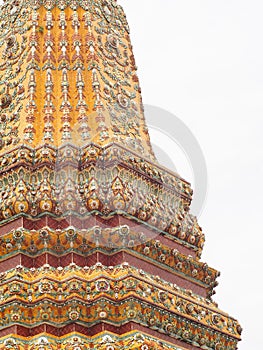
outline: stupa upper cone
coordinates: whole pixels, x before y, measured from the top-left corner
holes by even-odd
[[[1,7],[0,16],[0,57],[1,61],[0,70],[0,142],[1,154],[22,144],[33,148],[46,144],[58,147],[66,143],[82,146],[92,143],[101,146],[116,143],[136,152],[145,158],[156,161],[150,142],[142,108],[140,88],[129,36],[129,29],[123,9],[114,0],[76,1],[6,0]]]
[[[33,0],[6,0],[0,8],[0,156],[0,225],[24,217],[35,220],[47,215],[57,218],[101,216],[105,218],[121,215],[177,235],[189,210],[192,192],[189,184],[174,173],[163,168],[158,164],[152,149],[143,111],[140,88],[126,18],[121,6],[114,0],[51,1]],[[192,245],[194,250],[202,250],[203,235],[199,228],[197,237]],[[190,232],[182,239],[189,240]]]

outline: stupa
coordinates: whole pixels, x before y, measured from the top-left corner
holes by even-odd
[[[220,310],[212,298],[219,273],[200,260],[205,237],[196,219],[190,213],[192,191],[189,183],[157,162],[152,149],[144,116],[139,83],[129,35],[129,27],[122,7],[114,0],[5,0],[1,6],[0,17],[0,271],[0,349],[29,350],[82,350],[86,349],[113,350],[121,349],[168,350],[204,349],[209,350],[235,350],[240,339],[241,327],[236,320]]]

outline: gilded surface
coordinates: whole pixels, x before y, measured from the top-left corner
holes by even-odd
[[[106,267],[99,263],[93,266],[80,268],[74,263],[65,268],[60,267],[55,269],[46,264],[41,268],[26,269],[21,266],[2,275],[0,286],[0,312],[1,318],[0,327],[7,327],[14,323],[34,327],[44,321],[48,324],[60,326],[75,322],[87,327],[94,325],[99,321],[105,321],[119,326],[131,321],[162,332],[178,339],[185,339],[189,343],[205,344],[213,349],[217,343],[221,344],[222,349],[235,349],[236,341],[239,337],[240,327],[236,320],[221,312],[214,303],[162,280],[158,277],[144,273],[126,264],[113,267]],[[233,336],[231,341],[227,336]]]
[[[127,22],[121,7],[114,0],[104,1],[16,1],[5,1],[1,9],[0,22],[1,31],[0,40],[0,116],[1,122],[0,133],[0,147],[5,150],[20,144],[28,144],[34,146],[42,144],[53,144],[57,146],[66,143],[85,145],[91,142],[103,146],[111,142],[117,142],[149,158],[154,159],[142,110],[140,90],[134,58],[132,53]]]

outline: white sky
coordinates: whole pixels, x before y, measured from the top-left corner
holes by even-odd
[[[187,124],[198,140],[206,157],[209,180],[209,191],[206,206],[199,221],[206,235],[206,243],[202,259],[222,272],[214,299],[222,309],[238,319],[243,327],[243,340],[239,345],[239,350],[262,350],[262,331],[261,327],[263,307],[262,298],[262,261],[263,235],[261,222],[263,193],[262,188],[263,167],[262,163],[263,135],[263,47],[262,43],[263,27],[263,0],[118,0],[124,7],[131,29],[131,34],[143,95],[144,103],[159,106],[173,113]]]

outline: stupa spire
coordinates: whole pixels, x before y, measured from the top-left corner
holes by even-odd
[[[2,201],[0,215],[0,220],[12,221],[16,215],[36,218],[43,215],[43,211],[61,218],[71,212],[81,216],[91,215],[92,210],[97,210],[101,215],[110,214],[120,209],[128,215],[134,215],[141,220],[146,221],[152,220],[152,224],[163,221],[162,227],[172,230],[177,226],[176,217],[184,218],[189,210],[192,192],[189,184],[178,176],[161,168],[157,163],[153,153],[143,112],[141,95],[132,48],[129,36],[129,29],[123,9],[115,1],[107,0],[92,1],[88,0],[75,1],[7,0],[2,6],[0,16],[1,35],[0,50],[1,63],[0,68],[0,96],[1,100],[0,113],[0,153],[2,160],[3,191],[5,191],[5,176],[7,169],[20,167],[20,176],[13,181],[16,187],[19,178],[27,179],[27,194],[24,198],[25,205],[15,206],[16,196]],[[106,181],[108,188],[102,191],[102,187],[96,192],[90,191],[89,182],[99,168],[112,166],[111,162],[117,166],[121,164],[131,171],[138,172],[138,184],[129,182],[130,176],[118,168],[109,178],[99,176],[101,181]],[[47,178],[50,183],[50,191],[45,194],[45,201],[38,200],[29,187],[32,181],[33,171],[28,169],[38,169],[40,182]],[[122,192],[116,197],[111,185],[116,175],[123,181]],[[80,173],[88,166],[93,175],[86,173],[86,184],[79,194],[79,183]],[[68,176],[74,184],[76,192],[68,194],[66,185]],[[159,182],[159,190],[154,194],[152,184],[153,177]],[[172,196],[175,200],[169,213],[164,211]],[[163,203],[152,204],[154,196],[158,197]],[[197,249],[201,249],[203,239],[201,233]],[[69,196],[71,205],[63,200]],[[96,199],[97,206],[94,201],[88,200],[91,196]],[[139,195],[134,195],[140,186]],[[48,161],[49,167],[43,172]],[[73,169],[68,168],[68,161]]]
[[[77,141],[82,146],[92,143],[103,146],[113,143],[118,143],[141,154],[150,159],[155,160],[152,150],[142,108],[140,89],[129,36],[129,28],[122,8],[114,1],[43,1],[23,0],[21,1],[5,1],[1,12],[2,26],[0,54],[2,58],[1,71],[1,107],[0,112],[2,121],[12,119],[12,132],[3,125],[1,136],[1,148],[6,150],[18,145],[38,146],[45,144],[60,146],[66,142],[73,143]],[[19,85],[24,89],[24,94],[19,93]]]

